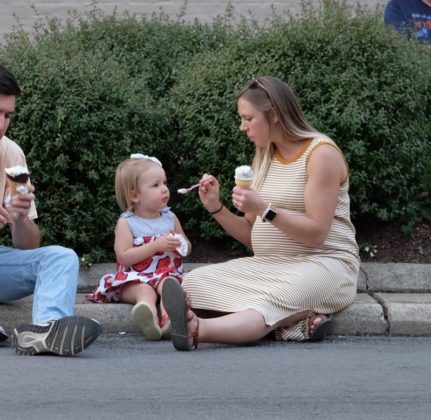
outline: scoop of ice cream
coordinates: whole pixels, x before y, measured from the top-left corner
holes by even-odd
[[[247,180],[249,180],[253,178],[253,172],[251,167],[247,165],[243,165],[238,167],[235,169],[235,178]]]
[[[238,186],[246,188],[250,186],[253,180],[253,172],[251,167],[247,165],[243,165],[238,167],[237,167],[235,171],[235,181]]]
[[[29,172],[27,168],[23,166],[17,165],[18,166],[8,167],[10,168],[5,168],[5,172],[6,172],[8,178],[14,182],[19,183],[25,183],[28,181],[29,177]]]

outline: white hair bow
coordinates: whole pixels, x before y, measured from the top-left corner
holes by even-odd
[[[140,153],[130,154],[130,159],[148,159],[152,161],[160,166],[162,166],[161,162],[155,157],[151,157],[147,155],[144,155]]]

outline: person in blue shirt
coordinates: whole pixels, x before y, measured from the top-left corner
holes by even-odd
[[[421,41],[431,43],[431,0],[390,0],[385,7],[384,16],[384,20],[385,24],[394,26],[399,32],[414,36]]]

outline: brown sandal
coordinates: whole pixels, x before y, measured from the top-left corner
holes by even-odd
[[[193,317],[192,318],[188,320],[188,322],[194,320],[192,319],[196,319],[196,328],[194,332],[190,334],[190,336],[188,337],[192,338],[192,345],[194,349],[197,349],[199,341],[199,319],[196,314],[193,313]]]

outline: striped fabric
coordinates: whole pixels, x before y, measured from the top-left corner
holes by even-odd
[[[354,300],[359,269],[358,248],[355,239],[355,231],[350,219],[350,203],[348,193],[348,179],[340,188],[334,220],[324,244],[318,249],[298,243],[281,232],[270,223],[264,223],[258,216],[252,230],[252,244],[254,256],[236,259],[222,263],[201,267],[186,274],[183,284],[194,308],[225,312],[235,312],[251,309],[258,311],[264,318],[267,325],[273,325],[299,312],[310,309],[317,313],[327,314],[336,312],[348,306]],[[327,139],[317,138],[309,141],[302,153],[294,161],[284,162],[274,157],[260,192],[264,200],[272,203],[274,207],[286,209],[293,214],[305,214],[304,191],[307,180],[306,165],[311,152],[321,144],[328,143],[336,147],[335,143]],[[301,321],[288,328],[278,329],[275,336],[279,339],[301,341],[308,338],[307,322]]]

